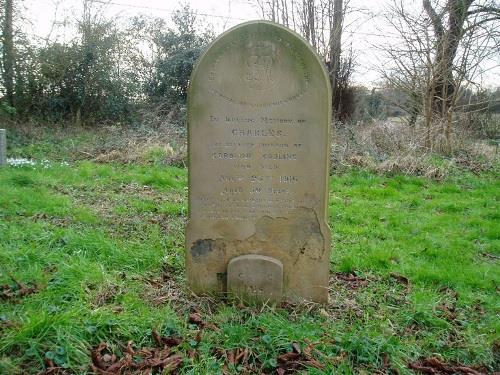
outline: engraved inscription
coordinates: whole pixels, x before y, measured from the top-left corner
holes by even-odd
[[[298,198],[297,190],[301,181],[307,181],[307,177],[297,172],[302,170],[295,165],[306,159],[308,150],[303,143],[299,142],[301,129],[308,122],[303,118],[269,116],[256,114],[252,116],[240,114],[230,114],[212,113],[207,116],[207,120],[215,133],[211,141],[205,145],[208,158],[220,168],[221,173],[215,174],[208,182],[213,188],[212,193],[202,198],[198,211],[203,218],[210,221],[227,220],[240,220],[251,221],[263,215],[276,216],[285,216],[298,207],[305,206],[311,203]],[[264,140],[242,140],[241,137],[279,137],[284,141]],[[228,125],[245,126],[237,129]]]
[[[310,78],[310,73],[304,58],[300,52],[293,47],[293,43],[282,37],[256,32],[252,33],[242,33],[236,36],[233,41],[221,46],[213,61],[208,80],[211,84],[211,93],[220,97],[231,103],[254,107],[264,107],[275,106],[296,100],[302,96],[307,91]],[[237,81],[241,82],[248,90],[237,89],[237,85],[233,84]]]

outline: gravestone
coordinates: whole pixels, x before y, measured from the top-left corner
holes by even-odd
[[[6,129],[0,129],[0,166],[3,166],[7,164],[7,157],[6,153],[7,149],[6,132]]]
[[[326,220],[331,93],[328,76],[319,58],[302,38],[287,28],[267,21],[254,21],[237,26],[217,38],[200,59],[192,74],[188,98],[189,171],[189,220],[186,229],[186,266],[189,285],[195,293],[230,293],[251,300],[279,302],[309,300],[326,303],[328,296],[330,233]]]

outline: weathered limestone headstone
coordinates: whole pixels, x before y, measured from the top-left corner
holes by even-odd
[[[6,153],[7,149],[6,132],[6,129],[0,129],[0,166],[3,166],[7,164],[7,157]]]
[[[237,26],[217,38],[201,58],[193,73],[189,92],[188,115],[189,141],[189,220],[186,230],[186,262],[188,281],[193,291],[200,293],[228,292],[250,299],[275,302],[309,300],[326,303],[328,296],[330,245],[330,232],[326,221],[330,107],[331,95],[328,76],[321,62],[306,42],[287,28],[266,21],[254,21]]]

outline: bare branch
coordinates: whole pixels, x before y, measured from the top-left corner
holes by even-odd
[[[444,34],[444,27],[441,20],[441,17],[439,16],[429,0],[423,0],[423,7],[430,19],[431,19],[434,29],[435,32],[438,37],[442,37]]]

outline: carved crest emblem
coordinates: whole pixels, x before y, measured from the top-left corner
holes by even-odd
[[[269,33],[257,32],[253,33],[244,33],[230,42],[218,45],[216,50],[211,58],[212,63],[207,79],[213,93],[230,102],[257,107],[276,105],[294,100],[306,92],[308,85],[308,66],[304,63],[303,49],[283,38]]]
[[[274,84],[274,70],[276,69],[277,57],[277,47],[273,42],[267,41],[249,41],[246,47],[248,54],[246,58],[243,80],[251,89],[260,90],[265,90],[271,88]]]

